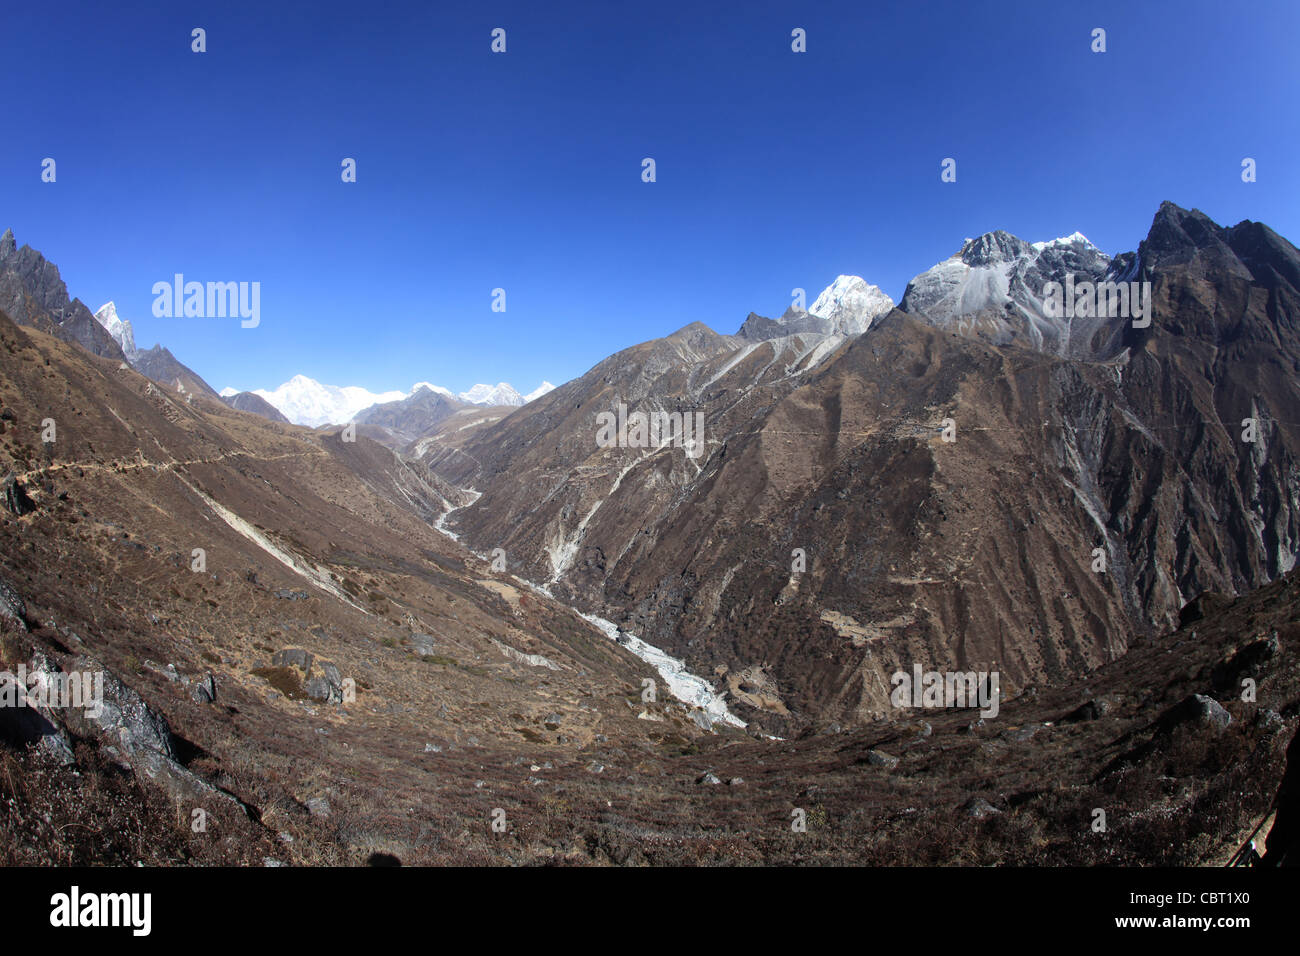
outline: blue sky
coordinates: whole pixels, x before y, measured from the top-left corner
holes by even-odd
[[[58,264],[71,292],[93,308],[113,298],[145,347],[159,340],[216,387],[273,387],[295,374],[382,391],[426,379],[458,390],[506,379],[522,390],[575,377],[610,353],[698,320],[733,333],[749,311],[780,315],[797,286],[813,297],[839,273],[860,274],[899,300],[910,277],[955,252],[963,238],[1001,227],[1034,242],[1079,230],[1112,254],[1137,247],[1161,199],[1200,208],[1224,225],[1255,218],[1300,242],[1299,4],[1291,2],[949,3],[557,3],[93,2],[6,4],[0,15],[0,57],[8,81],[0,175],[0,224]],[[261,282],[261,326],[243,330],[236,319],[153,318],[151,287],[179,271],[196,280]],[[507,29],[507,53],[489,52],[492,28]],[[191,28],[207,29],[207,53],[190,52]],[[342,158],[358,160],[358,182],[341,183]],[[42,158],[57,159],[57,183],[40,182]],[[942,158],[957,159],[957,183],[940,182]],[[1257,159],[1258,182],[1241,183],[1240,161]],[[1107,53],[1090,51],[1092,28],[1107,29]],[[793,28],[806,29],[808,53],[790,51]],[[641,182],[641,159],[656,159],[657,183]],[[506,313],[491,312],[492,289],[506,289]]]

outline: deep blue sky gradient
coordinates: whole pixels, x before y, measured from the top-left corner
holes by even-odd
[[[1256,218],[1300,242],[1299,3],[1147,2],[554,3],[80,2],[5,5],[0,14],[0,58],[6,79],[5,148],[0,153],[0,222],[59,265],[71,292],[93,308],[113,298],[143,347],[160,340],[215,387],[273,387],[295,374],[382,391],[426,379],[456,389],[506,379],[522,390],[575,377],[608,354],[698,320],[733,333],[749,311],[780,315],[797,285],[812,297],[840,273],[860,274],[899,300],[909,278],[955,252],[963,238],[1001,227],[1033,242],[1080,230],[1109,253],[1136,248],[1162,199],[1200,208],[1222,224]],[[262,282],[262,326],[242,330],[237,320],[153,318],[151,286],[178,271],[189,279]],[[190,29],[207,28],[208,53],[190,53]],[[507,28],[508,53],[489,52],[491,28]],[[358,183],[340,182],[342,157],[358,159]],[[940,182],[940,160],[958,159],[958,183]],[[1242,157],[1258,160],[1259,182],[1241,183]],[[40,183],[43,157],[58,160],[58,183]],[[640,182],[642,157],[657,159],[658,183]],[[1108,53],[1090,52],[1090,30],[1107,29]],[[807,29],[808,53],[791,53],[790,30]],[[506,288],[508,312],[490,311],[492,288]]]

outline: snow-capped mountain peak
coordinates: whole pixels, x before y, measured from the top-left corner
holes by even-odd
[[[341,424],[352,420],[357,413],[376,403],[400,400],[407,395],[401,391],[374,393],[357,386],[338,387],[322,384],[300,373],[274,390],[254,389],[254,393],[262,397],[295,424],[317,427],[328,424]]]
[[[1036,242],[1031,245],[1033,249],[1040,252],[1049,247],[1057,247],[1079,245],[1094,249],[1099,249],[1080,232],[1076,231],[1069,236],[1059,238],[1045,242]]]
[[[1055,355],[1082,358],[1111,353],[1117,323],[1097,316],[1061,317],[1045,306],[1048,283],[1064,283],[1071,274],[1079,281],[1101,281],[1107,277],[1118,278],[1125,264],[1108,256],[1079,232],[1054,240],[1030,243],[999,229],[964,242],[959,253],[911,279],[900,308],[932,324],[1002,344],[1015,342]]]
[[[847,335],[857,335],[867,331],[877,318],[889,312],[895,305],[892,299],[878,287],[857,276],[841,275],[818,296],[808,311],[811,315],[828,320],[831,326],[827,331]]]
[[[127,360],[133,362],[137,354],[132,327],[129,321],[119,318],[114,302],[110,301],[102,306],[94,314],[96,319],[105,329],[121,348]]]
[[[483,384],[477,384],[465,392],[459,394],[460,399],[471,404],[488,405],[524,405],[524,397],[508,383],[502,382],[495,386]]]
[[[431,383],[422,381],[414,384],[407,395],[412,396],[420,390],[425,389],[448,398],[456,398],[457,396],[448,389]]]
[[[555,389],[554,385],[544,380],[538,388],[524,396],[524,402],[527,403],[539,398]]]
[[[535,390],[524,397],[508,383],[502,382],[494,386],[479,383],[466,391],[457,394],[446,388],[424,381],[414,383],[409,392],[395,391],[375,393],[357,386],[340,387],[323,384],[299,373],[274,390],[253,390],[294,424],[316,427],[329,424],[343,424],[352,420],[362,411],[374,405],[404,400],[413,396],[422,389],[470,404],[522,406],[554,389],[553,385],[545,381]],[[238,390],[226,387],[221,394],[225,396],[237,394]]]

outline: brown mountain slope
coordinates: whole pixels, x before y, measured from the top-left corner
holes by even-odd
[[[429,525],[447,506],[438,489],[380,445],[277,424],[215,403],[179,401],[138,373],[0,316],[1,475],[9,471],[35,508],[0,512],[0,576],[25,604],[26,628],[11,629],[4,664],[17,666],[35,648],[67,669],[107,669],[165,718],[176,735],[176,767],[164,774],[170,798],[191,805],[205,785],[222,787],[261,814],[265,825],[294,831],[293,817],[310,798],[326,796],[342,820],[359,811],[400,816],[427,805],[457,804],[463,816],[425,820],[455,844],[470,806],[485,819],[493,797],[465,775],[516,778],[520,753],[564,753],[573,761],[600,736],[644,742],[669,737],[684,745],[704,732],[666,692],[648,708],[658,720],[638,720],[642,679],[658,679],[654,671],[577,615],[493,572]],[[323,848],[291,847],[276,852],[353,859],[370,845],[362,833]],[[95,741],[95,732],[68,718],[73,741]],[[153,777],[156,765],[119,753],[139,773]],[[55,421],[55,442],[41,442],[45,419]],[[349,685],[356,700],[340,701]]]
[[[244,391],[228,396],[223,396],[222,401],[230,407],[238,410],[260,415],[273,421],[289,425],[288,419],[277,409],[258,394],[248,391]]]
[[[159,344],[152,348],[138,352],[132,364],[140,372],[169,391],[181,395],[190,394],[199,395],[211,400],[219,399],[218,393],[199,376],[175,358],[169,350]]]
[[[745,347],[696,327],[601,366],[607,389],[643,388],[637,401],[659,402],[662,382],[731,429],[694,460],[681,449],[600,449],[566,480],[529,489],[538,508],[566,495],[584,536],[621,545],[612,566],[681,584],[669,603],[646,602],[642,623],[737,620],[747,600],[757,627],[728,624],[686,639],[685,652],[706,661],[716,645],[747,654],[771,633],[776,664],[730,668],[724,682],[770,726],[799,725],[801,694],[853,711],[860,727],[823,726],[784,741],[701,731],[647,667],[568,609],[482,562],[430,526],[453,503],[474,519],[477,501],[372,442],[282,425],[205,400],[181,401],[129,368],[0,317],[0,472],[11,471],[0,511],[0,670],[105,671],[107,719],[72,710],[0,708],[0,842],[6,862],[360,862],[379,852],[423,863],[1210,863],[1223,862],[1267,813],[1300,705],[1296,649],[1300,599],[1294,572],[1236,601],[1206,596],[1184,610],[1177,633],[1142,637],[1118,610],[1105,652],[1119,656],[1085,676],[1026,684],[1009,669],[999,713],[982,721],[968,710],[888,710],[883,721],[833,683],[846,661],[885,672],[888,651],[940,624],[950,593],[919,573],[954,566],[953,581],[971,583],[963,621],[995,581],[1007,582],[992,609],[1032,607],[1066,579],[1085,608],[1132,587],[1110,570],[1088,592],[1069,541],[1093,520],[1084,505],[1114,454],[1146,476],[1152,460],[1200,495],[1196,470],[1241,465],[1209,427],[1190,447],[1121,443],[1140,416],[1184,406],[1125,386],[1151,382],[1167,362],[1135,356],[1123,372],[965,341],[896,311],[866,338],[782,337]],[[509,464],[477,444],[495,428],[577,414],[578,386],[559,401],[468,428],[466,445],[425,449],[450,461],[478,449],[477,478]],[[1172,517],[1169,504],[1132,495],[1111,499],[1124,552]],[[1011,665],[1069,675],[1032,661],[1033,648],[1089,647],[1080,617],[1053,611],[1056,640],[1021,643]],[[1211,387],[1168,376],[1192,408],[1231,408],[1243,389],[1226,370]],[[1279,423],[1262,460],[1247,455],[1256,488],[1268,487],[1288,445]],[[884,599],[940,610],[908,626],[865,616]],[[588,557],[553,546],[543,560],[561,562],[554,590],[575,590]],[[1213,570],[1203,526],[1187,522],[1189,574]],[[715,592],[656,561],[670,552],[698,565]],[[796,627],[830,595],[838,602],[801,645]],[[638,537],[662,539],[661,552],[619,540],[617,504]],[[808,569],[791,581],[788,550],[809,535]],[[691,480],[709,491],[696,522],[685,519]],[[945,413],[958,420],[956,444],[935,436]],[[552,454],[582,439],[552,431]],[[193,810],[211,814],[206,832],[191,828]],[[710,570],[717,561],[741,561],[732,575]],[[1246,342],[1267,330],[1238,322]]]
[[[1152,286],[1156,322],[1140,332],[1114,319],[1123,349],[1109,362],[1070,361],[1036,351],[988,344],[897,311],[849,344],[776,339],[748,346],[693,326],[690,347],[675,337],[626,351],[453,450],[425,449],[425,463],[448,480],[482,493],[447,522],[477,549],[503,548],[527,577],[686,658],[697,672],[717,675],[759,709],[744,712],[778,733],[808,719],[862,721],[887,709],[888,676],[896,666],[1000,670],[1007,688],[1082,674],[1121,653],[1129,636],[1168,627],[1186,600],[1206,588],[1241,593],[1291,568],[1300,538],[1297,456],[1300,293],[1295,286],[1300,252],[1258,223],[1222,229],[1202,215],[1165,204],[1133,261]],[[596,415],[621,401],[633,408],[704,411],[707,455],[693,460],[680,449],[598,448]],[[1244,418],[1257,419],[1257,442],[1242,441]],[[943,441],[945,418],[955,426],[956,442]],[[804,549],[806,569],[798,572],[794,549]],[[1106,570],[1093,570],[1100,547]]]

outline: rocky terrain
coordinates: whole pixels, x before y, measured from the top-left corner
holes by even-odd
[[[1034,245],[1000,233],[967,242],[953,271],[988,269],[1015,277],[1008,296],[983,284],[946,299],[938,315],[894,309],[856,338],[827,327],[784,336],[722,336],[699,324],[622,353],[453,448],[419,448],[429,472],[480,495],[446,522],[476,550],[502,548],[521,575],[663,647],[727,686],[745,718],[780,736],[826,722],[858,724],[889,712],[887,675],[918,660],[937,668],[1000,670],[1006,689],[1078,677],[1123,654],[1132,638],[1168,630],[1185,602],[1206,589],[1241,594],[1291,569],[1297,547],[1296,440],[1300,253],[1262,224],[1219,228],[1202,214],[1164,204],[1137,252],[1109,260],[1079,237]],[[1034,273],[1046,284],[1067,267],[1104,278],[1117,272],[1149,277],[1155,320],[1141,329],[1128,317],[1040,322],[1046,310],[1028,299]],[[704,412],[706,455],[693,459],[671,446],[643,449],[598,447],[594,415],[623,402],[633,409]],[[935,301],[936,281],[918,276],[903,306]],[[744,327],[773,327],[751,315]]]
[[[288,419],[277,409],[260,396],[252,392],[245,391],[236,393],[232,395],[222,396],[221,400],[230,407],[242,411],[258,414],[273,421],[288,424]]]
[[[376,404],[358,414],[355,419],[356,423],[374,426],[375,437],[394,448],[401,448],[435,431],[437,427],[463,409],[479,408],[427,388],[417,388],[406,398],[391,402]]]
[[[1262,852],[1300,712],[1300,579],[1295,575],[1299,253],[1261,224],[1224,227],[1166,203],[1138,251],[1111,260],[1075,238],[1031,245],[999,233],[973,240],[894,308],[865,282],[842,276],[809,310],[749,319],[734,337],[697,324],[627,350],[522,408],[464,407],[422,390],[345,432],[299,427],[131,365],[117,342],[47,309],[73,308],[53,266],[6,240],[0,322],[0,670],[46,687],[99,674],[103,707],[0,706],[0,832],[5,862],[136,864],[508,863],[1225,864],[1254,835]],[[1039,287],[1070,268],[1151,281],[1154,321],[1055,321]],[[967,708],[900,709],[890,701],[890,674],[922,668],[999,671],[1002,695],[996,717]],[[600,447],[594,417],[621,404],[634,411],[705,416],[704,444],[692,454],[662,433],[651,447]],[[1270,857],[1283,856],[1294,797],[1284,798]]]

